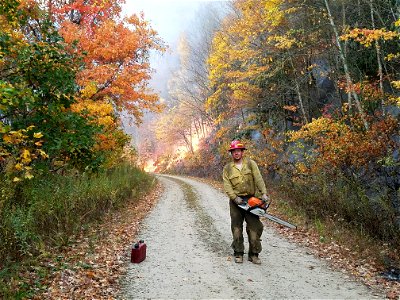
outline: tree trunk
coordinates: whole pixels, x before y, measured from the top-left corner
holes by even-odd
[[[378,68],[379,80],[379,85],[382,97],[381,104],[382,113],[385,114],[384,107],[384,99],[383,80],[383,72],[382,68],[381,55],[379,42],[377,39],[375,42],[375,46],[377,57]],[[373,9],[373,0],[370,0],[369,2],[370,8],[371,20],[372,24],[372,28],[375,30],[374,10]]]
[[[354,99],[356,105],[359,112],[365,128],[366,129],[370,128],[366,120],[365,115],[357,94],[355,92],[353,88],[353,85],[351,77],[347,63],[346,58],[345,59],[343,48],[340,42],[339,35],[337,28],[333,19],[328,1],[329,0],[324,0],[325,5],[328,15],[330,23],[333,29],[335,35],[335,39],[339,52],[340,58],[343,64],[345,74],[346,82],[347,89],[349,90]],[[349,103],[349,106],[351,106],[351,103]]]
[[[308,123],[308,119],[304,108],[302,96],[300,91],[300,87],[298,82],[297,79],[296,74],[294,74],[295,87],[299,102],[301,111],[302,113],[303,119],[306,125]],[[290,62],[293,70],[295,70],[292,58],[290,58]]]
[[[351,98],[352,96],[349,88],[347,93],[348,109],[348,115],[351,116],[352,112],[352,100]],[[347,23],[346,20],[346,11],[344,3],[344,1],[342,1],[342,26],[344,29]],[[347,39],[344,43],[343,50],[343,55],[346,61],[347,59]],[[360,6],[360,0],[358,0],[358,17],[360,18],[361,13]]]

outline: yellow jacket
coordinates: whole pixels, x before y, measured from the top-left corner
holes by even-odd
[[[266,187],[263,179],[256,162],[248,158],[243,158],[241,171],[238,169],[233,162],[226,164],[223,169],[223,176],[224,190],[231,200],[235,199],[238,196],[254,196],[259,197],[263,194],[266,194]]]

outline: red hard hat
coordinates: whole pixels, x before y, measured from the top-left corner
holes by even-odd
[[[241,149],[245,150],[246,149],[244,145],[241,141],[237,140],[235,140],[231,142],[229,150],[230,151],[237,149]]]

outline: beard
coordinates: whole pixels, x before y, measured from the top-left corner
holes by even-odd
[[[243,157],[235,158],[237,157],[233,157],[234,162],[239,162],[242,158]]]

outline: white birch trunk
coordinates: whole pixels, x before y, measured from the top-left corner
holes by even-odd
[[[370,128],[366,120],[365,115],[357,94],[355,92],[353,88],[353,84],[352,81],[348,67],[347,62],[345,58],[343,49],[341,43],[340,44],[339,34],[331,13],[330,8],[328,1],[329,0],[324,0],[325,5],[328,15],[330,23],[333,29],[335,35],[335,39],[337,46],[339,50],[339,54],[343,64],[345,74],[346,82],[347,87],[354,99],[357,108],[361,116],[365,129],[366,129]],[[351,104],[350,102],[349,105]]]

